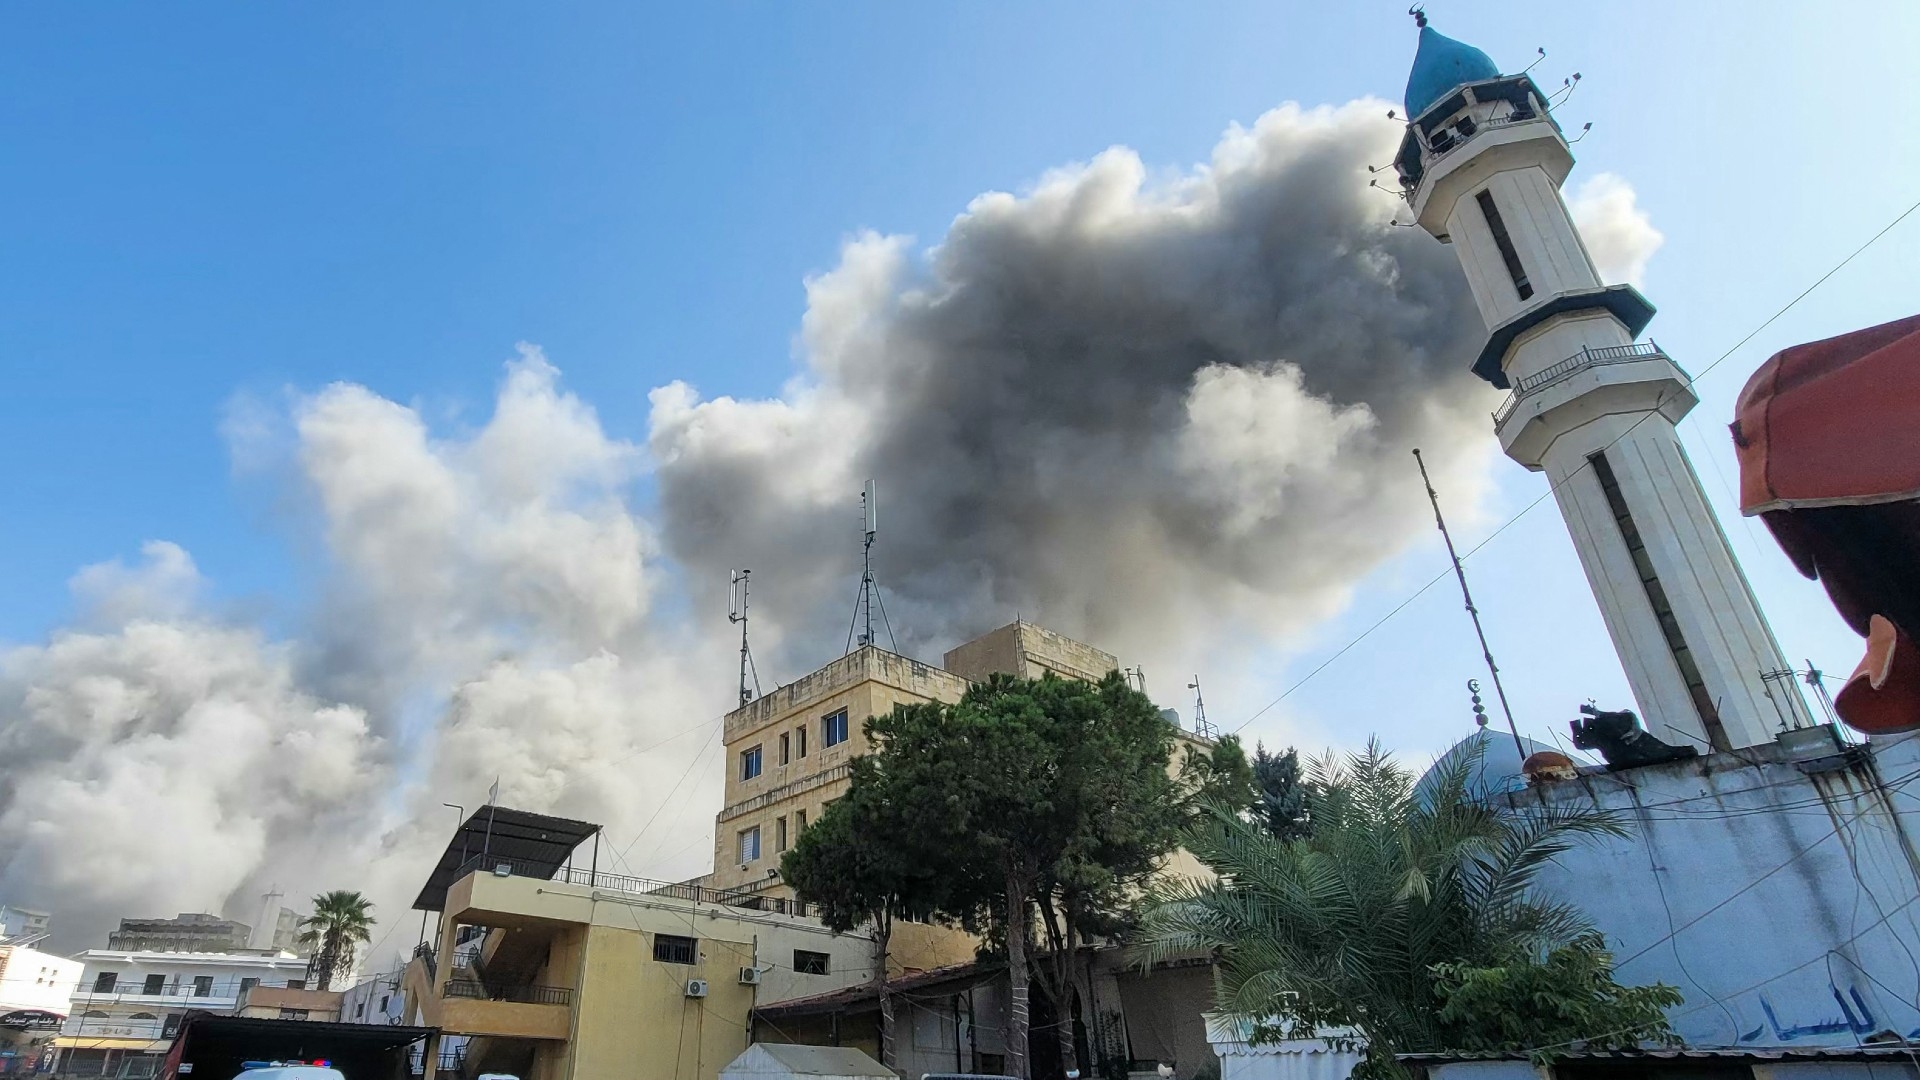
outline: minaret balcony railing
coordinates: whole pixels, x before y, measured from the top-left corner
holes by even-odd
[[[1512,415],[1524,398],[1545,388],[1563,381],[1590,368],[1655,359],[1670,359],[1654,342],[1650,342],[1598,348],[1584,348],[1579,352],[1538,372],[1518,380],[1513,390],[1493,414],[1496,428],[1503,425]]]

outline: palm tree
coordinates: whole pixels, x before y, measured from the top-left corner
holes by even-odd
[[[369,941],[374,920],[371,914],[372,902],[356,891],[337,890],[327,892],[313,898],[314,914],[301,920],[301,944],[318,946],[310,956],[309,978],[316,989],[330,990],[335,973],[341,968],[351,966],[355,946]]]
[[[1417,785],[1375,742],[1340,761],[1331,755],[1307,767],[1312,829],[1308,836],[1282,841],[1234,807],[1216,807],[1205,827],[1192,829],[1186,845],[1220,875],[1214,882],[1181,881],[1162,888],[1146,914],[1137,940],[1149,962],[1176,953],[1215,950],[1219,960],[1218,1007],[1230,1017],[1252,1027],[1256,1040],[1313,1036],[1333,1029],[1351,1032],[1366,1043],[1368,1075],[1394,1074],[1393,1053],[1456,1048],[1463,1038],[1442,1015],[1447,979],[1466,969],[1493,969],[1503,979],[1522,969],[1537,977],[1539,962],[1566,947],[1596,948],[1590,924],[1577,909],[1539,896],[1534,887],[1543,867],[1583,837],[1625,835],[1620,819],[1588,805],[1547,805],[1525,810],[1493,807],[1470,788],[1478,755],[1452,755]],[[1611,985],[1610,959],[1601,954],[1605,982]]]

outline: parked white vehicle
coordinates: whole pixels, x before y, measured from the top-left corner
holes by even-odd
[[[344,1073],[329,1067],[303,1064],[285,1065],[274,1064],[246,1068],[233,1080],[346,1080]]]

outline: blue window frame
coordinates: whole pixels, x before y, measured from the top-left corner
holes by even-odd
[[[848,713],[843,709],[822,718],[822,743],[824,747],[830,747],[846,741],[848,737]]]
[[[742,780],[751,780],[762,773],[762,749],[761,745],[756,745],[740,753],[740,775]]]

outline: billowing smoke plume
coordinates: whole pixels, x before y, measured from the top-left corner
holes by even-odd
[[[1623,178],[1608,172],[1586,178],[1568,201],[1570,210],[1603,279],[1611,284],[1643,284],[1647,262],[1664,242],[1664,236],[1652,225],[1649,215],[1637,205],[1637,194]]]
[[[100,945],[114,917],[210,909],[249,919],[270,883],[296,898],[326,888],[362,888],[378,900],[383,927],[408,935],[404,910],[453,822],[442,801],[473,808],[497,779],[504,803],[604,822],[603,866],[661,877],[704,871],[721,780],[716,718],[730,705],[733,653],[717,596],[730,566],[756,569],[756,625],[770,683],[840,653],[854,596],[861,481],[876,477],[882,494],[881,580],[901,649],[923,655],[1019,615],[1077,634],[1172,677],[1280,644],[1337,609],[1360,577],[1431,526],[1407,450],[1420,445],[1464,518],[1483,480],[1493,392],[1465,372],[1484,334],[1451,252],[1417,230],[1388,226],[1398,203],[1366,186],[1365,164],[1387,160],[1398,133],[1380,102],[1333,109],[1281,108],[1225,136],[1207,167],[1156,180],[1123,148],[1045,177],[1025,195],[982,195],[924,255],[904,238],[861,235],[846,243],[838,267],[809,281],[800,373],[775,400],[704,399],[682,382],[657,389],[645,445],[610,435],[535,348],[509,363],[491,416],[472,430],[436,431],[417,410],[347,383],[236,406],[227,425],[237,471],[290,507],[300,549],[321,554],[313,599],[284,641],[208,604],[194,560],[174,544],[148,543],[139,561],[82,568],[73,579],[77,619],[42,644],[0,650],[0,900],[55,910],[62,947]],[[1579,204],[1610,274],[1634,276],[1658,239],[1623,185],[1598,185]],[[637,510],[635,488],[652,469],[660,503],[653,521]]]
[[[903,649],[925,651],[1023,615],[1129,655],[1191,658],[1249,631],[1268,639],[1305,628],[1338,608],[1356,580],[1431,524],[1408,450],[1422,446],[1465,506],[1474,496],[1496,394],[1466,371],[1485,333],[1452,252],[1419,230],[1388,227],[1398,203],[1367,183],[1366,165],[1389,159],[1399,132],[1381,103],[1334,109],[1280,108],[1224,136],[1207,168],[1156,180],[1126,148],[1047,176],[1029,194],[979,196],[923,261],[903,238],[863,235],[846,243],[838,268],[811,280],[801,342],[807,369],[777,401],[702,400],[684,383],[655,391],[651,447],[659,462],[664,535],[672,554],[716,582],[727,564],[754,566],[768,611],[811,636],[787,644],[801,667],[844,646],[863,478],[877,478],[883,510],[880,572]]]
[[[590,407],[559,389],[557,371],[531,348],[509,366],[491,417],[477,431],[436,439],[418,413],[354,385],[333,385],[277,408],[239,407],[228,427],[238,469],[280,481],[313,509],[328,560],[319,603],[297,640],[278,644],[199,605],[200,577],[189,555],[170,543],[147,544],[141,564],[89,566],[73,578],[82,621],[44,645],[0,652],[0,899],[54,910],[60,946],[100,946],[115,917],[209,910],[251,920],[270,884],[297,898],[325,888],[359,888],[377,897],[383,924],[396,928],[454,820],[442,801],[476,808],[497,779],[504,804],[582,817],[607,825],[607,865],[624,869],[622,850],[657,811],[656,828],[632,853],[654,855],[653,872],[681,875],[705,870],[703,833],[714,809],[715,768],[694,769],[725,699],[727,651],[681,629],[667,637],[649,616],[662,572],[629,491],[643,463],[639,447],[605,435]]]

